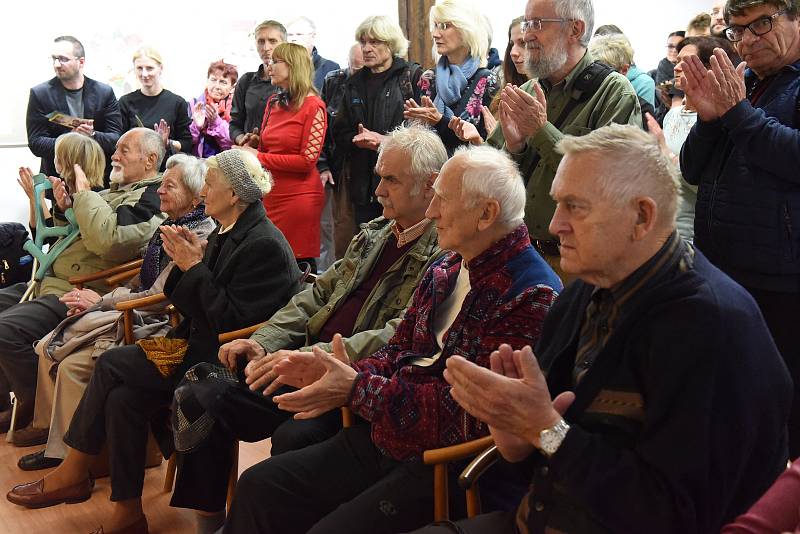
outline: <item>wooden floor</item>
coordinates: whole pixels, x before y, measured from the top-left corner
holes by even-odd
[[[15,465],[22,455],[38,450],[42,447],[17,448],[6,442],[3,433],[0,437],[0,492],[4,493],[0,500],[0,534],[29,534],[52,533],[60,534],[89,533],[97,528],[111,511],[109,477],[96,480],[95,488],[91,499],[83,503],[70,505],[64,504],[43,509],[29,510],[10,503],[4,497],[5,493],[17,484],[36,480],[48,471],[24,472]],[[194,533],[194,513],[188,510],[169,507],[170,494],[164,493],[163,488],[166,466],[166,461],[159,466],[146,470],[143,504],[148,520],[150,532],[154,534]],[[270,439],[257,443],[240,443],[239,472],[268,457],[270,448]]]

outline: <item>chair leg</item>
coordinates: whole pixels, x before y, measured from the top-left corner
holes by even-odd
[[[174,483],[176,468],[176,454],[173,452],[168,461],[164,484],[164,492],[168,493],[172,491]]]
[[[447,463],[434,465],[434,521],[443,521],[449,519],[448,498],[448,492]]]
[[[237,440],[234,445],[232,456],[232,463],[231,470],[229,475],[227,496],[226,503],[226,507],[229,513],[230,511],[232,502],[235,492],[236,485],[238,480],[239,452],[239,443]]]
[[[477,516],[481,513],[481,506],[480,497],[478,489],[477,483],[466,490],[467,517],[470,518]]]

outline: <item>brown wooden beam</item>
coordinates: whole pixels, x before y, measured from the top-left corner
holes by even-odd
[[[435,4],[435,0],[398,0],[398,5],[400,25],[410,42],[408,57],[410,61],[417,62],[425,68],[430,68],[434,65],[431,53],[432,47],[432,42],[429,25],[429,10]]]

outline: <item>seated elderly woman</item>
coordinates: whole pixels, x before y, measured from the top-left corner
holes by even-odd
[[[233,97],[232,92],[238,78],[238,72],[235,66],[220,60],[211,63],[208,70],[206,87],[204,93],[189,102],[189,113],[192,118],[189,129],[192,136],[193,147],[191,152],[196,156],[205,158],[231,148],[232,143],[229,132]]]
[[[467,0],[445,0],[431,7],[430,12],[431,33],[439,59],[436,68],[423,73],[418,83],[422,96],[419,104],[413,99],[407,100],[404,115],[405,119],[422,121],[435,128],[451,155],[458,145],[464,144],[448,126],[452,117],[458,117],[475,125],[481,136],[485,138],[487,134],[481,108],[490,104],[496,92],[495,78],[486,67],[487,62],[488,34],[484,16]]]
[[[88,471],[92,459],[107,443],[111,475],[111,500],[115,502],[113,513],[97,532],[147,533],[148,529],[141,503],[147,434],[150,423],[156,423],[171,401],[175,384],[188,368],[198,363],[217,361],[218,334],[248,326],[270,316],[287,302],[299,289],[300,272],[286,239],[267,218],[260,199],[271,189],[271,177],[249,153],[231,149],[208,159],[209,168],[201,194],[208,214],[219,222],[219,228],[210,236],[204,252],[201,240],[185,227],[162,226],[164,250],[176,263],[165,283],[164,292],[185,319],[167,337],[142,339],[134,345],[114,348],[106,352],[97,360],[93,374],[64,439],[68,449],[64,462],[55,470],[36,482],[16,486],[6,496],[12,503],[32,508],[49,506],[65,502],[81,502],[91,497],[93,484]],[[171,433],[154,424],[163,450],[171,453]]]
[[[162,293],[165,281],[174,264],[164,250],[161,232],[157,229],[145,250],[141,272],[125,286],[118,288],[102,297],[92,289],[75,289],[65,294],[60,300],[69,308],[68,317],[36,345],[39,362],[33,425],[14,433],[12,441],[16,446],[32,446],[47,442],[47,449],[23,456],[17,465],[24,470],[42,469],[60,464],[66,453],[62,438],[91,376],[97,356],[110,347],[122,344],[124,336],[121,312],[115,310],[116,303]],[[177,153],[166,162],[167,171],[159,188],[160,209],[169,216],[163,225],[185,226],[203,240],[213,231],[216,225],[206,214],[199,195],[205,175],[205,164],[193,157]],[[133,331],[135,340],[150,336],[164,335],[168,329],[166,310],[167,302],[136,313]]]
[[[265,390],[269,394],[282,382],[302,389],[273,397],[279,408],[297,413],[296,418],[310,418],[343,404],[370,423],[347,428],[325,442],[279,454],[247,470],[240,478],[224,533],[266,533],[345,532],[349,534],[404,532],[430,521],[433,511],[432,470],[420,461],[424,450],[446,446],[487,435],[488,428],[457,405],[442,374],[450,358],[463,358],[487,368],[491,352],[502,342],[520,348],[538,341],[542,323],[562,283],[531,245],[523,220],[525,189],[516,166],[506,154],[487,146],[461,150],[443,166],[433,186],[434,195],[426,214],[437,226],[440,247],[452,251],[428,268],[392,338],[376,352],[352,364],[348,359],[340,334],[333,337],[333,355],[313,346],[313,354],[296,353],[272,367],[278,378]]]

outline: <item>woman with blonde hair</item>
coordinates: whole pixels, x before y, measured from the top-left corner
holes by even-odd
[[[142,47],[133,54],[133,62],[135,74],[142,88],[122,96],[119,100],[124,132],[136,127],[144,127],[151,128],[160,134],[167,150],[165,161],[171,155],[178,152],[191,153],[192,147],[192,136],[189,129],[191,120],[189,116],[187,102],[181,97],[164,88],[162,84],[163,62],[161,55],[153,47]]]
[[[106,159],[102,148],[93,138],[74,132],[60,135],[56,140],[54,161],[56,171],[64,182],[68,193],[75,192],[75,166],[79,167],[85,175],[92,188],[102,188]],[[33,178],[34,174],[29,167],[20,167],[18,182],[28,197],[30,206],[29,215],[29,225],[34,232],[37,225],[36,220]],[[52,218],[42,196],[40,203],[44,219],[48,226],[52,226]],[[59,178],[50,177],[51,182],[53,182]]]
[[[422,96],[419,104],[413,99],[406,101],[405,119],[423,121],[435,128],[451,155],[459,145],[465,144],[448,126],[454,116],[475,125],[483,139],[487,134],[483,117],[482,108],[489,105],[496,91],[496,79],[486,67],[489,38],[485,19],[471,0],[445,0],[431,7],[429,16],[432,36],[439,59],[435,70],[427,70],[418,81]]]
[[[306,48],[298,44],[282,43],[273,50],[268,72],[272,84],[280,88],[280,92],[273,95],[268,100],[260,131],[260,144],[257,150],[246,146],[240,148],[255,154],[265,169],[269,170],[274,180],[273,191],[264,200],[267,215],[286,237],[292,248],[298,263],[307,263],[316,268],[315,258],[320,255],[320,218],[324,203],[324,191],[316,165],[323,146],[327,125],[327,117],[325,105],[313,85],[313,64]]]

